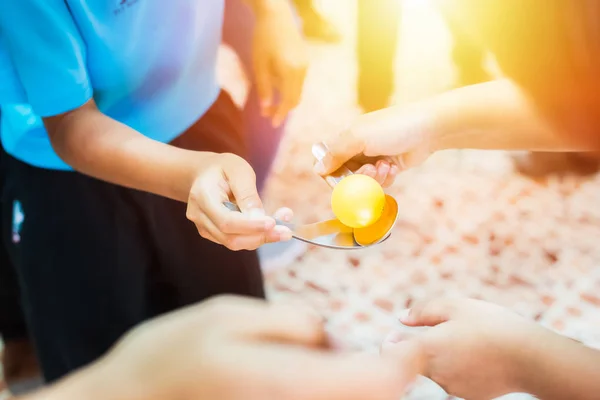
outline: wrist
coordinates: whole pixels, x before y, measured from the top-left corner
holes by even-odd
[[[536,364],[528,364],[533,367],[527,371],[527,378],[524,382],[524,389],[537,397],[550,400],[557,399],[576,399],[580,400],[595,399],[600,391],[600,372],[598,368],[600,361],[600,352],[572,339],[547,331],[547,337],[537,347],[538,355]]]
[[[166,196],[185,203],[189,200],[190,191],[195,181],[204,171],[212,166],[219,164],[218,158],[221,154],[217,153],[200,151],[186,150],[179,148],[172,148],[169,157],[173,160],[170,164],[173,170],[174,175],[169,174],[167,184],[168,188]]]
[[[457,99],[452,91],[447,93],[443,93],[424,102],[424,118],[426,118],[426,125],[430,139],[432,153],[437,151],[461,148],[461,146],[459,134],[464,134],[465,130],[461,124],[464,118],[460,115],[460,111]]]
[[[399,113],[391,109],[391,118],[398,118],[396,123],[392,125],[401,127],[401,131],[407,131],[412,138],[416,134],[427,148],[427,151],[432,154],[438,151],[452,148],[449,140],[448,123],[448,108],[444,105],[445,99],[443,98],[435,97],[401,107]],[[397,132],[390,131],[391,136]],[[398,117],[393,115],[397,113]],[[384,129],[389,129],[384,126]]]
[[[577,343],[569,339],[540,326],[536,326],[536,332],[528,336],[526,341],[521,341],[520,346],[512,351],[516,356],[516,362],[511,370],[512,375],[513,390],[518,392],[534,394],[539,393],[540,383],[552,376],[545,374],[546,369],[551,365],[556,364],[555,359],[557,354],[561,354],[571,346]]]

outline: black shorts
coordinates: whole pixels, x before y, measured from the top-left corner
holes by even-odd
[[[186,219],[186,205],[169,199],[103,182],[77,173],[36,168],[7,156],[8,171],[4,188],[2,218],[12,223],[3,225],[3,236],[9,238],[8,249],[20,281],[26,320],[37,350],[45,378],[50,382],[96,359],[104,353],[130,328],[149,318],[202,300],[214,295],[229,293],[264,298],[262,277],[256,252],[244,251],[234,252],[200,237],[193,223]],[[231,152],[245,157],[247,147],[242,127],[241,114],[228,95],[223,92],[211,109],[172,144],[194,150]],[[22,210],[22,223],[12,209]]]
[[[0,233],[0,337],[5,341],[24,339],[27,338],[27,330],[21,306],[19,287],[16,274],[9,256],[8,249],[9,237]],[[0,194],[1,189],[4,185],[5,173],[5,166],[4,162],[6,158],[0,143]],[[0,213],[0,228],[2,233],[9,231],[11,222],[5,218]],[[0,204],[2,204],[2,199],[0,195]]]
[[[18,281],[13,267],[11,264],[7,249],[3,242],[0,245],[0,338],[4,341],[27,339],[27,331],[20,300],[20,295]],[[5,221],[0,221],[3,226]]]

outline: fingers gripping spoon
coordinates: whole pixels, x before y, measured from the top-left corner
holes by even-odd
[[[277,225],[286,226],[292,231],[292,236],[296,239],[318,246],[336,249],[356,249],[364,247],[356,243],[353,236],[353,230],[335,219],[315,223],[302,225],[296,225],[276,220]],[[239,212],[240,210],[236,204],[229,202],[223,203],[230,211]]]
[[[276,220],[277,225],[286,226],[291,230],[294,238],[317,246],[335,249],[349,250],[369,247],[381,243],[389,238],[392,229],[396,222],[398,215],[398,206],[396,201],[393,197],[386,194],[384,210],[379,220],[374,224],[365,228],[353,229],[343,224],[336,219],[327,220],[310,224],[297,225]],[[344,178],[353,174],[348,168],[343,167],[324,178],[328,185],[332,188]],[[313,146],[312,152],[319,162],[323,158],[327,150],[323,144]],[[223,205],[233,212],[241,212],[236,204],[226,201]]]

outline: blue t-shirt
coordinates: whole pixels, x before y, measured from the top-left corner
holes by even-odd
[[[2,0],[0,15],[0,96],[2,141],[8,153],[25,162],[39,167],[55,169],[71,169],[53,151],[40,118],[61,114],[81,106],[93,97],[99,109],[107,115],[158,141],[169,142],[187,129],[212,105],[219,93],[216,71],[217,52],[220,43],[225,0]]]

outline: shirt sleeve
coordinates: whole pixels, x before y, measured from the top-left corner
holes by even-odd
[[[2,35],[11,59],[28,101],[37,115],[44,117],[57,115],[77,108],[86,103],[92,96],[93,92],[86,65],[86,46],[66,3],[64,0],[2,0],[0,16],[0,35]]]
[[[0,108],[6,104],[20,104],[27,103],[27,99],[17,74],[14,68],[11,60],[2,41],[2,36],[0,33]]]

